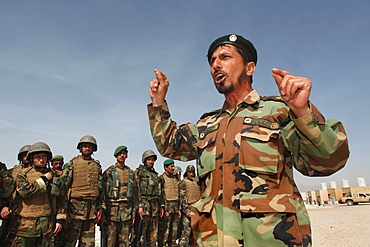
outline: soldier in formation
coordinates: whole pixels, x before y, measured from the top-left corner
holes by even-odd
[[[3,201],[3,206],[1,210],[1,216],[4,220],[1,227],[2,236],[0,236],[0,241],[4,246],[7,237],[9,233],[8,229],[12,227],[12,225],[16,223],[15,220],[17,218],[16,213],[18,208],[20,204],[20,197],[16,197],[16,190],[14,189],[11,197]],[[8,170],[9,172],[15,185],[15,181],[19,174],[21,170],[28,167],[29,163],[27,159],[27,154],[29,150],[31,145],[28,144],[21,147],[17,155],[18,164],[14,165],[14,167]],[[4,233],[6,228],[7,234]]]
[[[107,234],[107,245],[102,245],[109,247],[128,247],[130,244],[130,236],[132,224],[134,223],[135,205],[135,199],[137,196],[136,185],[133,174],[133,171],[125,162],[128,156],[128,150],[126,146],[123,145],[116,148],[113,154],[116,159],[116,163],[108,168],[103,174],[103,187],[105,203],[106,206],[105,217],[107,228],[102,227]]]
[[[178,233],[178,224],[181,213],[179,209],[179,198],[178,187],[179,181],[177,177],[174,173],[175,166],[173,159],[168,159],[164,161],[164,173],[159,176],[159,181],[162,186],[164,191],[163,196],[165,204],[165,210],[164,217],[160,218],[159,222],[158,243],[158,247],[165,246],[177,246],[176,242]]]
[[[200,189],[198,185],[194,180],[195,174],[195,167],[192,165],[187,165],[184,175],[184,179],[179,183],[179,187],[180,205],[182,215],[180,223],[181,227],[181,231],[179,242],[179,247],[183,247],[192,246],[195,244],[193,240],[194,237],[191,230],[190,219],[191,221],[191,206],[200,199]]]
[[[19,162],[14,168],[8,171],[5,165],[0,165],[1,183],[1,217],[7,220],[11,232],[5,246],[49,246],[54,247],[75,246],[78,240],[78,246],[95,246],[95,225],[106,226],[102,229],[106,236],[103,246],[115,247],[122,246],[177,246],[176,242],[179,238],[178,224],[181,216],[178,186],[182,168],[174,166],[174,161],[169,159],[164,162],[165,171],[160,177],[153,167],[158,156],[151,150],[145,151],[142,156],[142,164],[134,171],[126,165],[128,150],[126,146],[122,145],[116,148],[113,154],[117,162],[102,173],[100,163],[91,157],[97,149],[97,143],[95,138],[91,136],[83,136],[76,146],[80,153],[64,166],[64,158],[61,154],[53,156],[49,146],[42,142],[23,146],[19,151],[17,158]],[[162,219],[163,234],[161,235],[158,229],[159,219]],[[15,184],[13,177],[18,179],[17,190],[14,190]],[[12,196],[11,210],[7,207]],[[5,229],[4,233],[9,233],[9,229]],[[182,192],[183,197],[188,192]]]
[[[163,216],[164,212],[164,204],[161,186],[158,178],[158,174],[155,170],[154,166],[157,156],[152,150],[146,150],[142,155],[142,163],[135,171],[134,175],[137,186],[138,193],[137,204],[137,216],[135,222],[135,235],[134,246],[157,246],[158,234],[158,224],[159,218]]]
[[[15,189],[15,183],[10,171],[7,168],[5,163],[1,162],[0,163],[0,213],[1,219],[6,219],[10,213],[8,208],[9,202],[11,195]]]
[[[19,197],[19,206],[16,213],[17,217],[14,219],[15,223],[10,230],[10,235],[5,246],[10,247],[33,246],[54,247],[54,236],[60,232],[66,216],[65,211],[65,196],[60,189],[58,185],[63,184],[60,178],[56,177],[54,172],[49,168],[49,162],[52,157],[52,153],[49,146],[46,143],[38,142],[31,145],[26,157],[30,165],[20,171],[16,180],[16,197]]]
[[[58,155],[54,155],[50,161],[52,170],[55,174],[56,177],[61,177],[63,170],[64,161],[64,157],[62,155],[56,154]],[[63,224],[63,228],[55,237],[55,247],[63,247],[65,246],[68,239],[68,233],[66,229],[66,221],[64,225]],[[65,185],[62,179],[61,184],[58,184],[58,186],[63,192],[65,196],[66,194],[66,189]]]
[[[100,163],[92,157],[93,153],[97,151],[97,141],[93,136],[87,135],[81,138],[77,145],[77,148],[80,152],[80,154],[71,159],[68,163],[64,165],[62,176],[66,186],[68,199],[67,204],[67,211],[68,215],[67,219],[69,222],[68,227],[69,237],[66,246],[69,247],[75,247],[77,240],[78,240],[80,246],[84,246],[91,247],[95,246],[95,224],[100,223],[105,207],[103,199],[102,170]]]

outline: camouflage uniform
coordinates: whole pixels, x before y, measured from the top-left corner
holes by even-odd
[[[143,221],[143,234],[145,234],[146,242],[146,246],[156,246],[158,235],[158,222],[160,214],[160,208],[164,207],[164,203],[162,195],[161,185],[159,184],[158,175],[154,168],[150,168],[144,165],[140,165],[135,171],[134,176],[137,186],[138,194],[138,198],[137,207],[142,207],[144,212]],[[137,217],[135,223],[136,226],[139,222],[141,218]],[[134,232],[137,234],[137,231]]]
[[[78,155],[69,162],[64,165],[62,177],[68,190],[67,194],[68,198],[67,206],[68,214],[70,218],[70,222],[68,226],[69,237],[66,246],[74,247],[79,239],[79,246],[94,247],[95,245],[95,222],[97,211],[101,208],[105,208],[103,203],[102,170],[100,163],[92,158],[87,160],[82,157],[82,155]]]
[[[107,169],[103,174],[103,183],[105,203],[106,205],[105,217],[107,221],[107,234],[108,238],[107,247],[116,247],[129,246],[130,243],[129,238],[131,231],[131,223],[134,216],[134,200],[136,196],[136,185],[133,176],[133,170],[126,166],[125,165],[122,169],[117,163]]]
[[[192,207],[191,224],[199,246],[311,246],[310,221],[304,203],[293,178],[293,165],[301,174],[309,176],[327,176],[342,168],[349,156],[348,143],[345,131],[341,123],[335,120],[325,120],[315,106],[310,103],[310,113],[296,120],[289,108],[280,97],[261,97],[254,89],[232,110],[227,108],[225,103],[222,109],[204,114],[196,124],[189,123],[179,126],[171,120],[167,102],[157,107],[148,104],[149,119],[153,138],[159,151],[163,156],[184,161],[197,159],[197,166],[203,198]]]
[[[66,243],[68,239],[68,234],[67,230],[63,225],[63,229],[54,237],[55,243],[55,247],[65,247]],[[62,167],[61,165],[60,169],[55,169],[55,166],[52,164],[57,161],[63,162],[62,163],[63,165],[64,161],[64,157],[61,155],[54,155],[52,159],[50,161],[51,165],[51,169],[55,172],[57,177],[60,177],[60,174]],[[67,191],[64,183],[61,180],[61,184],[58,186],[64,195],[67,195]],[[59,170],[59,175],[58,173]]]
[[[191,205],[200,199],[200,190],[198,185],[196,182],[185,177],[179,184],[179,188],[180,204],[182,214],[181,219],[181,234],[179,242],[179,246],[184,247],[188,246],[190,240],[191,243],[192,237],[192,233],[190,223],[190,219],[186,215],[191,212]]]
[[[163,185],[163,189],[164,193],[163,197],[165,202],[165,212],[169,213],[169,217],[163,217],[159,219],[158,242],[158,247],[165,246],[177,246],[176,239],[177,241],[179,220],[178,214],[179,210],[178,182],[177,175],[168,175],[164,173],[159,176],[159,183]],[[169,199],[169,191],[172,197]]]
[[[29,150],[31,145],[25,145],[23,146],[22,146],[18,153],[17,158],[19,162],[19,164],[14,165],[14,167],[10,169],[9,170],[14,181],[14,187],[12,195],[4,201],[3,202],[3,207],[10,212],[11,212],[8,217],[7,221],[3,221],[4,226],[1,226],[10,229],[15,226],[14,225],[17,218],[16,213],[18,208],[20,204],[20,198],[15,196],[17,193],[15,189],[15,180],[18,176],[22,169],[28,167],[28,161],[26,160],[26,156]],[[8,207],[10,206],[11,208]]]
[[[16,247],[17,246],[31,246],[54,247],[53,227],[54,227],[52,217],[55,217],[56,222],[63,224],[66,216],[65,211],[65,195],[59,190],[58,185],[60,185],[60,178],[54,177],[51,182],[44,179],[44,174],[50,171],[48,167],[32,167],[24,168],[19,174],[17,180],[17,193],[16,197],[19,197],[20,204],[17,210],[14,224],[10,230],[10,235],[8,240],[6,246]],[[53,205],[53,209],[51,210],[50,199]],[[52,216],[52,211],[56,215]]]
[[[0,163],[0,212],[3,206],[8,206],[9,204],[9,198],[13,192],[15,188],[15,183],[10,171],[8,170],[7,169],[5,164],[1,162]]]
[[[24,159],[26,156],[31,146],[32,145],[25,145],[21,147],[18,153],[17,158],[19,162],[19,164],[14,165],[14,167],[8,171],[12,172],[11,173],[14,180],[16,179],[22,170],[23,169],[28,167],[29,165],[28,161]],[[12,206],[11,211],[12,211],[14,215],[16,211],[17,213],[17,208],[19,205],[20,204],[19,197],[16,197],[16,192],[14,189],[11,200],[12,200]],[[15,218],[15,216],[10,218],[10,221],[12,221],[12,218]]]

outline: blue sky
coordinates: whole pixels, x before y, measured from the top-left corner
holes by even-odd
[[[63,154],[67,161],[79,153],[75,146],[82,136],[88,134],[95,136],[99,146],[95,158],[100,160],[104,169],[115,162],[113,152],[116,147],[123,144],[129,148],[128,165],[135,169],[141,162],[141,153],[148,149],[156,150],[150,135],[146,107],[150,100],[148,93],[149,82],[155,77],[153,71],[156,67],[167,73],[171,84],[167,99],[174,119],[179,123],[196,122],[204,112],[222,107],[223,98],[214,88],[206,58],[206,54],[209,44],[220,36],[232,33],[240,34],[252,41],[257,48],[259,58],[254,79],[254,88],[262,95],[276,95],[278,91],[271,75],[271,68],[278,67],[311,79],[313,87],[310,99],[322,112],[326,118],[336,118],[344,123],[350,142],[351,156],[345,168],[334,175],[324,178],[306,178],[296,173],[296,182],[303,190],[309,186],[319,187],[321,182],[336,181],[339,188],[343,179],[348,179],[351,186],[356,186],[356,177],[363,177],[370,185],[369,146],[370,134],[365,128],[370,121],[368,106],[370,105],[367,77],[370,66],[370,2],[364,1],[231,1],[47,1],[0,1],[0,86],[1,90],[0,107],[0,160],[12,167],[16,162],[16,156],[21,146],[39,141],[43,141],[49,144],[54,154]],[[161,173],[164,158],[160,157],[155,168]],[[177,163],[182,167],[195,162]]]

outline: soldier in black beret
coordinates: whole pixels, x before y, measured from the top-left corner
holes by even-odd
[[[189,123],[179,125],[171,119],[169,108],[165,98],[170,84],[164,72],[155,69],[155,78],[150,83],[150,95],[152,103],[148,105],[148,113],[153,139],[161,155],[176,160],[187,161],[196,160],[202,198],[193,204],[191,210],[191,226],[199,246],[311,246],[311,236],[310,221],[302,198],[293,178],[293,167],[305,176],[328,176],[342,168],[349,157],[348,141],[343,125],[337,120],[325,120],[321,113],[309,100],[312,84],[308,78],[293,75],[287,71],[275,68],[272,69],[272,75],[281,96],[260,96],[252,86],[252,77],[256,69],[257,59],[257,51],[250,41],[239,35],[229,34],[216,39],[209,47],[207,57],[213,82],[218,92],[224,95],[225,99],[221,109],[205,113],[195,124]]]

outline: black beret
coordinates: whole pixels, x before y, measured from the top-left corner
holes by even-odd
[[[231,44],[245,51],[248,55],[252,62],[253,61],[256,65],[257,63],[257,52],[254,46],[250,41],[239,35],[234,34],[230,34],[221,37],[215,40],[209,47],[207,56],[209,64],[211,59],[214,51],[218,46],[226,44]]]

